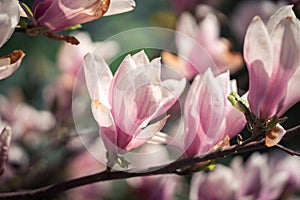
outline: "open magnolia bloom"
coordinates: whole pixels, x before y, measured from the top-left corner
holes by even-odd
[[[300,100],[300,87],[298,86],[300,82],[300,42],[299,38],[300,26],[300,22],[296,17],[292,10],[292,6],[285,6],[277,11],[270,19],[266,26],[259,17],[255,17],[252,21],[246,33],[244,45],[244,57],[248,68],[250,81],[248,99],[251,111],[256,117],[266,120],[268,120],[276,116],[280,117],[292,106]],[[280,141],[285,132],[283,128],[277,125],[267,137],[273,140],[274,144],[267,144],[267,146],[272,146]]]
[[[203,74],[209,67],[213,69],[214,73],[224,72],[228,70],[233,73],[239,70],[242,66],[242,56],[238,53],[232,51],[230,42],[226,39],[220,37],[220,25],[217,18],[210,8],[202,5],[197,7],[196,12],[197,18],[203,18],[198,25],[196,18],[195,19],[191,14],[186,12],[181,15],[177,24],[175,39],[175,43],[178,51],[179,58],[168,52],[164,52],[162,53],[164,63],[174,69],[183,75],[188,79],[193,79],[198,73]],[[206,13],[204,17],[202,13]]]
[[[100,134],[105,146],[109,153],[124,153],[138,147],[151,139],[161,135],[160,131],[166,122],[168,116],[159,119],[149,125],[149,123],[165,113],[176,101],[185,87],[185,78],[180,81],[172,79],[162,80],[160,76],[161,68],[160,58],[156,58],[150,62],[144,50],[132,56],[128,55],[124,59],[113,77],[109,67],[102,58],[101,56],[94,54],[87,54],[84,61],[84,69],[86,82],[89,93],[92,100],[92,110],[94,117],[98,124],[100,129]]]
[[[97,19],[103,16],[112,15],[129,11],[135,8],[135,4],[134,0],[75,0],[35,0],[33,8],[33,12],[32,21],[33,25],[37,27],[45,27],[47,30],[47,32],[58,32],[68,27],[92,21]]]
[[[20,14],[19,11],[18,1],[14,0],[9,1],[1,0],[0,3],[0,49],[6,41],[10,38],[13,32],[19,21]],[[5,78],[11,75],[19,66],[25,54],[20,50],[15,50],[12,54],[2,57],[0,57],[0,80]]]
[[[208,152],[229,145],[229,138],[233,137],[239,133],[245,125],[246,121],[242,113],[236,110],[227,99],[227,97],[231,91],[236,91],[237,87],[235,82],[230,82],[228,71],[215,77],[210,69],[208,69],[203,76],[196,76],[188,93],[186,98],[184,110],[185,127],[184,138],[184,148],[186,156],[193,156]]]

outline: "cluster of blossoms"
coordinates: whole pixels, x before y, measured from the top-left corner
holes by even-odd
[[[259,17],[255,17],[250,24],[245,37],[244,48],[244,57],[249,71],[250,83],[249,90],[243,98],[248,100],[249,105],[243,100],[232,99],[232,103],[239,111],[234,108],[226,98],[233,92],[238,92],[235,81],[230,82],[229,71],[220,74],[212,70],[206,62],[200,62],[206,55],[193,51],[194,47],[183,41],[177,36],[178,44],[182,45],[180,49],[187,58],[200,57],[200,61],[194,62],[200,70],[199,74],[195,76],[196,69],[190,70],[191,64],[181,65],[182,73],[188,78],[195,77],[185,99],[184,112],[184,128],[182,142],[178,144],[180,148],[187,157],[194,156],[229,146],[229,139],[234,137],[243,129],[248,119],[253,138],[266,131],[266,146],[273,146],[277,144],[286,132],[279,123],[282,120],[278,118],[300,99],[297,86],[300,61],[300,42],[297,38],[299,33],[300,23],[293,13],[291,5],[278,10],[265,25]],[[93,114],[100,128],[100,135],[109,153],[123,153],[128,152],[160,136],[163,144],[171,140],[160,132],[167,120],[168,115],[149,125],[151,121],[165,113],[173,104],[181,94],[185,86],[185,80],[161,80],[160,73],[161,64],[158,58],[150,62],[143,51],[133,55],[126,56],[113,77],[106,62],[97,54],[88,54],[85,58],[85,76],[89,93],[91,97]],[[200,29],[198,33],[192,30],[194,37],[202,39],[205,32]],[[208,13],[202,22],[206,27],[206,21],[213,17]],[[215,35],[211,42],[220,43]],[[185,74],[190,71],[194,74]],[[190,28],[196,27],[190,24]],[[185,23],[180,22],[180,26]]]
[[[272,152],[269,156],[256,153],[251,156],[243,166],[241,157],[234,158],[229,167],[222,165],[218,165],[212,172],[208,173],[200,172],[193,175],[190,193],[190,199],[211,199],[220,200],[243,199],[262,199],[266,200],[277,199],[295,199],[292,194],[300,188],[300,178],[297,170],[300,166],[300,162],[299,158],[294,159],[291,157],[283,155],[278,152]]]

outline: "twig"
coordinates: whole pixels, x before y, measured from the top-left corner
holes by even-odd
[[[136,177],[157,175],[170,174],[176,174],[177,171],[186,167],[197,163],[226,157],[230,155],[262,149],[267,148],[264,144],[264,139],[258,141],[252,142],[246,145],[241,146],[237,145],[230,146],[229,148],[217,150],[217,151],[194,157],[187,158],[175,161],[167,165],[157,167],[139,171],[110,171],[108,170],[94,174],[56,184],[51,185],[36,189],[27,191],[4,193],[0,194],[0,199],[40,199],[44,197],[51,197],[56,195],[64,191],[81,186],[93,183],[106,181],[111,180],[130,178]],[[286,132],[285,137],[288,137],[296,132],[300,133],[300,126],[291,129]],[[292,155],[300,155],[300,154],[280,145],[274,147],[276,147],[289,153],[293,152]]]
[[[276,144],[278,145],[275,145],[275,147],[291,155],[292,156],[296,156],[294,155],[299,156],[300,156],[300,152],[297,152],[281,145],[280,144]]]

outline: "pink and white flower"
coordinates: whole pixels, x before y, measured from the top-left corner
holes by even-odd
[[[187,12],[183,13],[180,17],[177,24],[176,31],[178,31],[175,36],[175,43],[178,50],[178,55],[181,57],[177,57],[167,52],[163,52],[163,60],[167,66],[169,66],[180,73],[188,79],[193,79],[198,73],[203,74],[209,67],[212,68],[215,74],[229,70],[233,73],[239,70],[242,65],[242,58],[240,54],[232,51],[229,40],[220,37],[220,25],[217,18],[210,7],[202,5],[197,7],[196,12],[196,18]],[[203,19],[197,24],[197,18]]]
[[[33,16],[32,20],[34,26],[41,27],[46,27],[48,32],[58,32],[68,27],[92,21],[104,16],[112,15],[121,13],[129,11],[135,8],[135,4],[134,0],[89,0],[91,1],[81,0],[35,0],[33,8]]]
[[[149,125],[150,122],[163,114],[172,106],[185,87],[185,80],[178,81],[173,79],[161,80],[160,74],[161,68],[160,58],[156,58],[150,62],[143,50],[133,56],[129,55],[125,57],[114,76],[112,74],[108,66],[102,58],[98,55],[89,53],[85,58],[84,65],[85,75],[87,86],[92,102],[92,111],[95,119],[98,123],[100,130],[100,134],[108,152],[117,153],[126,152],[138,147],[153,138],[162,128],[166,122],[167,116]]]
[[[266,26],[259,17],[255,17],[252,21],[246,33],[244,47],[244,57],[248,68],[250,81],[248,99],[251,110],[256,116],[267,120],[276,115],[279,116],[283,115],[288,109],[300,100],[300,88],[298,87],[300,79],[300,42],[299,38],[300,22],[296,17],[292,10],[292,6],[287,6],[280,9],[271,17]]]
[[[236,110],[229,102],[227,98],[231,91],[236,91],[236,83],[229,80],[229,73],[228,71],[215,77],[210,69],[208,69],[203,76],[198,75],[194,80],[186,98],[184,110],[185,127],[184,138],[184,149],[187,156],[193,156],[214,150],[214,149],[226,144],[226,134],[231,138],[240,132],[245,125],[246,121],[242,113]],[[224,141],[224,144],[219,143]]]

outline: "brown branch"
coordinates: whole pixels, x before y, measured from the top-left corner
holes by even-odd
[[[294,155],[299,156],[300,156],[300,152],[297,152],[281,145],[280,144],[276,144],[278,145],[275,145],[275,147],[291,155],[292,156],[296,156]]]
[[[105,171],[75,179],[60,183],[28,191],[17,192],[5,193],[0,194],[0,199],[40,199],[44,197],[49,197],[54,196],[61,192],[74,188],[85,185],[93,183],[106,181],[111,180],[130,178],[136,177],[156,175],[171,174],[177,174],[178,170],[183,169],[183,168],[197,163],[226,157],[230,155],[234,155],[240,153],[263,149],[267,148],[264,144],[264,138],[262,140],[250,143],[242,146],[234,145],[226,149],[221,149],[214,152],[209,153],[194,157],[187,158],[175,161],[167,165],[157,167],[139,171]],[[294,128],[287,131],[285,137],[288,137],[296,132],[300,135],[300,125]],[[283,149],[278,146],[275,146],[287,152],[287,147]]]

